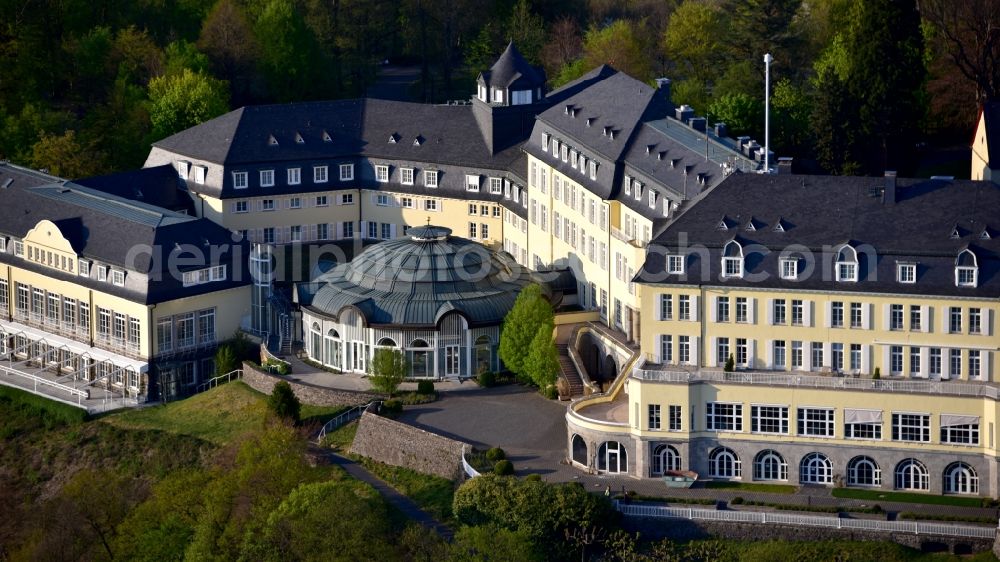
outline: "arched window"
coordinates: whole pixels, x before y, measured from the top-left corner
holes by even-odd
[[[962,494],[979,494],[979,485],[978,476],[974,468],[963,462],[954,462],[947,467],[944,472],[944,484],[943,488],[945,493]]]
[[[727,278],[740,278],[743,276],[744,264],[744,258],[743,249],[739,242],[732,240],[726,244],[723,251],[722,264],[722,277]]]
[[[924,464],[917,460],[912,458],[908,458],[897,464],[895,471],[895,488],[902,490],[921,490],[925,491],[929,489],[929,474]]]
[[[978,261],[976,256],[970,249],[966,249],[958,254],[955,263],[955,285],[958,287],[976,287],[978,283]]]
[[[836,280],[840,282],[854,282],[858,281],[858,273],[859,265],[856,250],[848,244],[844,244],[838,249],[835,266]]]
[[[479,336],[475,341],[475,374],[484,372],[493,371],[493,357],[492,342],[489,336],[484,334]]]
[[[329,366],[340,369],[342,365],[342,343],[338,332],[334,329],[330,329],[325,336],[325,350],[324,363]]]
[[[709,476],[715,478],[741,478],[741,462],[737,454],[729,448],[723,447],[719,447],[711,451],[709,458]]]
[[[779,453],[773,450],[763,450],[756,455],[754,459],[753,472],[753,480],[778,480],[783,481],[788,479],[788,467],[787,463]]]
[[[431,377],[435,376],[433,355],[426,341],[418,338],[413,340],[408,347],[408,359],[410,363],[411,376],[416,377]]]
[[[409,347],[414,348],[425,348],[429,347],[426,341],[418,338],[419,339],[415,339],[411,342]]]
[[[484,334],[485,335],[481,335],[475,340],[475,345],[489,345],[492,343],[490,338],[489,336]]]
[[[392,338],[384,337],[379,339],[375,347],[389,348],[393,348],[398,347],[396,343]]]
[[[572,441],[572,457],[573,461],[584,466],[588,466],[588,449],[585,440],[579,435],[574,435]]]
[[[323,347],[322,343],[323,341],[321,329],[319,323],[313,323],[310,332],[310,341],[311,345],[309,351],[311,358],[322,363],[323,361]]]
[[[601,443],[598,453],[598,468],[599,472],[615,473],[623,473],[628,471],[627,464],[627,452],[625,448],[621,443],[614,441]]]
[[[832,483],[832,465],[828,457],[820,453],[815,452],[807,455],[803,458],[800,464],[800,483],[806,483],[827,484]]]
[[[659,444],[653,449],[652,464],[652,474],[655,476],[663,475],[668,471],[676,471],[680,470],[681,460],[679,453],[673,446],[665,444]]]
[[[856,456],[849,461],[847,468],[848,484],[854,486],[881,486],[881,471],[879,466],[875,460],[867,456]]]

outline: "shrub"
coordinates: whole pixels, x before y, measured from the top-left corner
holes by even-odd
[[[215,376],[221,376],[240,368],[239,362],[233,346],[227,343],[220,345],[215,356],[216,371]]]
[[[482,387],[488,388],[494,386],[496,383],[496,377],[494,373],[489,371],[484,371],[478,375],[477,379],[477,383]]]
[[[880,371],[880,367],[875,367],[875,369],[872,378],[875,379],[880,379],[881,375]]]
[[[735,369],[735,364],[734,355],[730,354],[727,359],[724,366],[724,372],[733,372]]]
[[[510,460],[499,460],[494,466],[494,473],[498,475],[503,476],[512,475],[514,472],[514,467]]]
[[[554,400],[558,398],[558,391],[555,385],[548,385],[541,390],[542,395],[547,399]]]
[[[525,480],[533,482],[541,482],[542,480],[541,474],[533,473],[526,476]]]
[[[284,381],[279,381],[274,387],[267,403],[270,410],[279,417],[290,421],[294,424],[298,424],[300,417],[301,404],[288,383]]]
[[[434,382],[429,380],[419,380],[417,386],[417,393],[426,395],[434,393]]]
[[[486,453],[486,458],[491,462],[495,462],[506,459],[506,453],[502,448],[498,447],[494,447],[489,449]]]
[[[409,370],[409,363],[402,351],[396,349],[378,348],[369,363],[369,380],[376,391],[386,394],[391,398],[406,377]]]
[[[383,415],[392,416],[400,414],[403,410],[402,400],[394,399],[383,401],[380,411]]]
[[[744,498],[740,496],[737,496],[732,499],[729,503],[732,505],[740,505],[744,503]]]

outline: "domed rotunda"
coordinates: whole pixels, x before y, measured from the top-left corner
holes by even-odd
[[[451,229],[429,225],[411,228],[406,236],[369,246],[348,263],[340,264],[313,282],[296,286],[296,299],[301,307],[305,347],[310,359],[345,372],[365,372],[369,360],[377,348],[395,348],[405,352],[413,378],[465,378],[486,370],[497,371],[501,368],[497,353],[502,320],[512,307],[519,291],[532,281],[531,272],[519,266],[508,254],[493,251],[477,242],[451,235]]]

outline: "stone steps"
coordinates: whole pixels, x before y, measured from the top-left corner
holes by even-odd
[[[583,395],[584,389],[583,381],[569,356],[568,345],[556,345],[559,352],[559,361],[561,369],[561,377],[565,379],[568,384],[569,390],[570,398]]]

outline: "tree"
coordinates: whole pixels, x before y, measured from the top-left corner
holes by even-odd
[[[721,12],[717,6],[694,0],[685,0],[672,15],[663,36],[661,44],[665,56],[683,78],[695,78],[705,85],[709,84],[719,74],[724,55],[722,39],[727,33]]]
[[[645,32],[639,24],[625,20],[618,20],[601,29],[594,27],[587,31],[584,40],[584,59],[589,69],[603,64],[607,64],[641,81],[648,81],[652,79],[652,73],[649,56],[649,46],[644,43]]]
[[[271,394],[268,399],[268,409],[280,418],[290,421],[294,424],[298,423],[300,419],[301,404],[288,382],[284,381],[279,381],[274,387]]]
[[[534,283],[525,287],[519,294],[511,310],[504,320],[499,348],[499,355],[507,369],[522,378],[530,378],[530,374],[526,371],[527,356],[532,343],[542,325],[552,325],[554,315],[551,305],[545,296],[540,285]]]
[[[737,92],[723,94],[715,99],[708,107],[708,113],[712,120],[725,122],[733,136],[745,134],[756,136],[757,132],[761,130],[764,119],[764,111],[763,104],[757,99],[744,93]]]
[[[391,398],[398,388],[408,375],[410,370],[409,363],[402,351],[397,349],[377,348],[369,364],[369,378],[374,389],[379,392],[387,394]]]
[[[802,0],[726,0],[721,10],[728,15],[727,30],[722,36],[727,42],[727,50],[735,60],[752,61],[760,62],[765,53],[771,53],[776,58],[771,71],[794,68],[793,60],[796,55],[799,41],[792,24],[803,2]],[[764,67],[761,63],[755,65],[758,77],[762,79],[764,75]]]
[[[205,18],[197,44],[200,49],[209,57],[215,74],[230,83],[233,101],[237,107],[260,97],[260,88],[255,72],[259,57],[259,47],[244,11],[234,0],[219,0]]]
[[[228,87],[226,83],[203,73],[196,73],[184,67],[179,75],[157,77],[149,82],[149,110],[152,127],[152,134],[155,139],[161,139],[215,117],[228,111]]]
[[[997,31],[1000,26],[1000,0],[920,0],[920,13],[936,30],[935,38],[943,44],[953,64],[964,77],[975,84],[977,101],[980,107],[987,101],[1000,98],[1000,35]]]
[[[282,102],[298,101],[325,97],[323,87],[328,81],[325,62],[320,52],[318,43],[291,0],[270,0],[264,7],[254,27],[254,32],[261,49],[258,67],[266,80],[271,97]]]
[[[463,526],[455,534],[454,540],[450,548],[449,562],[528,562],[545,560],[537,551],[530,537],[523,533],[493,526],[481,526],[475,527]]]
[[[846,28],[838,34],[815,65],[814,89],[816,93],[813,121],[816,138],[818,159],[830,172],[880,174],[887,169],[899,169],[909,162],[925,111],[923,91],[926,74],[923,58],[924,50],[919,18],[913,1],[881,0],[853,0]]]
[[[532,382],[537,386],[542,389],[554,384],[560,371],[559,355],[553,339],[553,325],[549,323],[543,323],[538,329],[530,345],[526,359],[524,369]]]
[[[215,356],[216,372],[216,376],[222,376],[240,368],[240,364],[235,351],[231,345],[227,343],[219,346]]]
[[[733,372],[735,369],[735,360],[733,354],[729,354],[726,360],[723,370],[726,372]]]
[[[555,22],[551,27],[548,34],[548,40],[542,48],[541,57],[542,62],[550,79],[555,83],[554,78],[564,67],[577,60],[582,51],[582,40],[579,27],[574,19],[567,17],[563,17]],[[560,83],[561,84],[568,82],[568,80]]]
[[[81,140],[77,136],[75,130],[69,130],[61,135],[52,135],[43,132],[39,139],[32,147],[29,162],[32,167],[47,170],[53,175],[69,178],[78,178],[96,175],[103,165],[104,155],[95,148],[94,143]]]
[[[506,23],[506,38],[513,41],[526,60],[532,64],[538,64],[539,62],[546,35],[544,23],[542,17],[534,13],[528,0],[518,0],[513,9]]]

